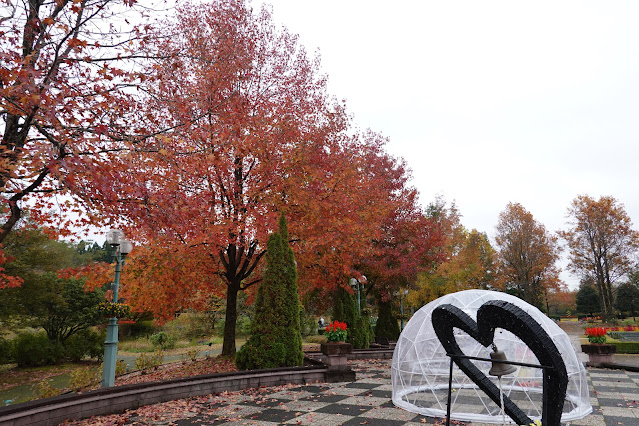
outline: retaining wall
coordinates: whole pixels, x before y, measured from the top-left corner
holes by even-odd
[[[319,352],[306,354],[309,360],[314,365],[301,367],[255,370],[240,372],[219,373],[157,382],[151,382],[105,388],[83,393],[72,393],[8,406],[0,408],[0,426],[19,426],[23,425],[48,426],[57,425],[67,419],[74,420],[94,416],[118,413],[143,406],[177,399],[230,391],[287,384],[304,384],[308,383],[342,381],[346,377],[331,375],[327,367],[317,360],[323,355]],[[393,350],[363,349],[350,353],[348,359],[392,359]],[[355,379],[354,375],[348,377],[349,381]]]
[[[73,420],[98,415],[114,414],[146,405],[194,396],[266,386],[274,386],[291,383],[300,384],[319,382],[324,381],[327,369],[324,365],[304,367],[262,370],[256,370],[245,372],[222,373],[164,381],[112,387],[79,394],[73,393],[4,407],[0,407],[0,426],[35,425],[57,425],[67,419]]]

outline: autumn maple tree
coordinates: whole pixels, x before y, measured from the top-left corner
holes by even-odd
[[[304,288],[335,286],[354,270],[353,266],[380,232],[376,224],[389,214],[388,191],[384,190],[387,170],[383,166],[385,139],[372,132],[354,132],[343,106],[326,95],[326,78],[320,73],[318,60],[308,57],[295,36],[275,26],[266,7],[254,13],[243,0],[228,0],[196,5],[186,4],[179,9],[175,18],[162,25],[167,36],[146,44],[151,58],[143,88],[145,101],[139,113],[148,118],[148,128],[172,129],[137,143],[135,150],[122,151],[100,170],[100,179],[111,184],[95,186],[95,176],[77,176],[73,183],[74,192],[82,194],[85,208],[113,223],[120,222],[139,244],[127,262],[121,293],[136,308],[150,309],[160,318],[168,319],[175,312],[188,307],[202,306],[207,297],[225,295],[227,304],[222,354],[234,355],[238,292],[252,292],[261,279],[267,236],[276,228],[279,215],[285,213],[289,221],[289,236]]]
[[[543,225],[534,219],[533,215],[529,212],[519,203],[509,203],[504,211],[500,213],[495,238],[497,247],[499,271],[499,278],[506,290],[509,290],[529,303],[541,309],[544,305],[544,297],[547,290],[560,287],[559,272],[555,265],[559,257],[559,247],[556,237],[550,234]]]
[[[79,216],[73,215],[72,188],[75,176],[90,173],[96,165],[108,160],[111,153],[128,148],[126,142],[136,141],[136,126],[126,118],[135,110],[129,87],[135,83],[139,76],[129,62],[137,56],[133,48],[142,45],[150,26],[132,26],[126,18],[142,22],[146,20],[134,6],[135,0],[31,0],[27,1],[1,1],[0,8],[0,130],[3,136],[0,145],[0,189],[2,193],[0,243],[6,238],[23,215],[23,205],[29,203],[31,221],[51,225],[62,234],[68,233],[70,225]],[[4,279],[4,284],[16,285],[16,280]],[[107,184],[96,180],[95,185]],[[53,208],[58,214],[49,214]]]
[[[570,229],[560,232],[561,237],[566,241],[569,251],[569,268],[576,273],[591,279],[595,286],[600,298],[601,308],[605,317],[612,318],[614,314],[614,285],[626,276],[634,268],[635,257],[639,249],[639,233],[632,228],[632,223],[622,204],[612,196],[602,196],[597,200],[587,195],[581,195],[573,200],[568,212]]]

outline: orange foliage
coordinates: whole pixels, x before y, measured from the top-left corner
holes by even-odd
[[[547,232],[545,227],[534,219],[532,215],[521,205],[517,203],[509,203],[504,211],[500,213],[497,229],[496,241],[498,249],[499,269],[499,279],[505,287],[517,292],[520,297],[539,308],[543,307],[543,296],[546,291],[558,288],[562,284],[556,264],[559,258],[560,249],[556,237]]]
[[[0,244],[0,289],[14,287],[18,287],[22,284],[23,280],[19,277],[12,276],[4,274],[5,269],[1,266],[4,264],[12,260],[9,256],[8,257],[2,248],[2,244]]]
[[[630,271],[634,265],[639,248],[639,232],[632,229],[632,223],[622,204],[613,197],[603,196],[598,200],[586,195],[581,195],[574,199],[568,210],[570,229],[560,232],[561,237],[566,241],[569,249],[569,268],[574,272],[582,274],[593,280],[600,296],[601,306],[607,318],[612,318],[614,314],[614,303],[613,286]]]
[[[327,96],[325,77],[320,73],[318,60],[307,56],[294,35],[276,29],[266,8],[254,14],[242,0],[227,0],[199,6],[187,4],[178,11],[176,22],[167,23],[166,33],[173,36],[156,40],[150,48],[151,56],[158,57],[149,68],[144,88],[149,97],[141,111],[150,130],[173,129],[138,143],[135,151],[124,151],[107,163],[74,175],[73,188],[94,211],[94,217],[122,223],[130,235],[145,249],[131,257],[123,278],[123,294],[135,309],[148,309],[165,319],[181,308],[201,306],[208,295],[227,293],[227,316],[223,354],[234,353],[235,304],[238,292],[253,288],[261,279],[261,263],[268,234],[276,229],[280,211],[287,215],[292,246],[296,256],[302,292],[339,285],[358,272],[353,266],[372,251],[372,242],[381,238],[381,223],[400,205],[392,200],[403,197],[405,179],[395,180],[391,169],[404,167],[384,152],[385,139],[372,132],[354,133],[344,107]]]
[[[52,2],[4,2],[0,42],[0,102],[2,138],[0,145],[0,187],[2,191],[0,242],[8,235],[22,215],[22,205],[30,205],[30,221],[55,227],[61,235],[66,236],[72,224],[81,226],[87,223],[71,197],[56,197],[60,194],[70,195],[77,176],[92,172],[97,165],[109,160],[111,153],[130,148],[123,135],[132,133],[133,124],[128,120],[136,110],[133,96],[121,87],[134,84],[138,74],[124,71],[122,61],[134,54],[133,48],[139,44],[131,39],[137,38],[142,44],[147,27],[124,26],[126,16],[136,22],[138,8],[122,7],[121,1],[109,0],[101,2],[56,1]],[[123,31],[105,30],[114,14],[123,14],[117,18]],[[96,176],[96,185],[107,184]],[[130,7],[132,2],[124,1]],[[106,50],[102,45],[110,45]]]
[[[548,314],[564,314],[568,311],[573,313],[576,312],[576,291],[568,291],[563,285],[561,289],[547,292],[547,300],[546,302],[549,310]]]

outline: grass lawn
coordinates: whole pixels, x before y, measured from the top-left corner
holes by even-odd
[[[0,365],[0,406],[24,402],[48,396],[71,392],[73,387],[73,375],[92,380],[83,390],[99,389],[101,380],[101,364],[93,361],[28,368],[18,368],[16,364]],[[116,377],[115,386],[144,382],[154,381],[231,371],[236,371],[234,360],[217,356],[221,353],[222,345],[221,338],[219,343],[194,345],[187,342],[178,342],[175,349],[165,351],[164,362],[160,367],[144,372],[136,371]],[[153,352],[153,346],[142,341],[124,342],[119,343],[118,359],[123,359],[131,368],[135,370],[135,359],[145,352]],[[319,351],[319,343],[304,343],[304,351]],[[192,361],[189,351],[198,350],[197,359]],[[245,338],[235,340],[238,350],[245,342]],[[45,395],[45,391],[53,393]]]

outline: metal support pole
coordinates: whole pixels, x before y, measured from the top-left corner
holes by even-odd
[[[446,422],[446,426],[450,426],[450,421],[451,401],[452,387],[453,365],[453,359],[454,358],[450,357],[449,378],[448,394],[447,399],[447,409]]]
[[[403,331],[404,325],[404,314],[402,294],[400,291],[400,312],[401,316],[400,321],[400,330]]]
[[[107,327],[107,334],[105,342],[105,348],[103,365],[102,384],[102,388],[114,386],[115,376],[115,369],[117,356],[118,334],[118,319],[114,317],[109,319],[109,323]],[[115,279],[113,285],[113,298],[114,304],[118,302],[119,281],[120,279],[121,268],[123,261],[118,249],[116,253]]]

